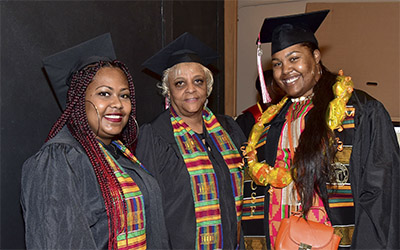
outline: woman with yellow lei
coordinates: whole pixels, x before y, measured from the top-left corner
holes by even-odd
[[[260,72],[261,43],[271,42],[273,72],[275,81],[288,94],[277,105],[273,105],[264,112],[259,122],[254,125],[244,152],[248,167],[247,172],[254,181],[245,190],[250,190],[250,199],[258,202],[245,203],[243,211],[243,224],[245,233],[250,227],[256,236],[256,221],[252,217],[263,221],[261,231],[265,238],[264,247],[274,249],[274,245],[281,220],[299,210],[309,220],[332,225],[341,239],[340,247],[378,249],[399,249],[399,193],[393,188],[399,186],[399,147],[389,115],[381,103],[362,91],[353,90],[353,84],[350,77],[344,77],[342,71],[337,75],[328,71],[321,61],[321,54],[314,33],[330,11],[319,11],[304,14],[265,19],[258,40],[258,59]],[[263,195],[258,191],[267,185]],[[259,202],[260,197],[265,197],[264,202]],[[250,240],[246,246],[251,247]]]

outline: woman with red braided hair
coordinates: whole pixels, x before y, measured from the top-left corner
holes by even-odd
[[[131,152],[137,133],[135,114],[136,105],[132,78],[126,66],[115,59],[110,34],[105,34],[77,46],[44,59],[44,66],[57,94],[62,92],[62,87],[67,81],[69,85],[65,110],[53,126],[45,143],[37,154],[28,159],[23,166],[21,203],[23,208],[26,232],[26,245],[28,249],[160,249],[166,246],[166,232],[161,204],[159,185]]]

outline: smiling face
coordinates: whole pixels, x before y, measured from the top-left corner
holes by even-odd
[[[320,77],[319,70],[319,64],[321,56],[318,49],[311,52],[309,48],[300,44],[296,44],[277,52],[272,55],[272,61],[274,78],[278,84],[289,96],[294,97],[308,96],[313,93],[313,89]]]
[[[169,90],[169,95],[171,104],[179,116],[184,117],[190,117],[201,116],[203,107],[207,97],[207,85],[205,73],[201,64],[192,62],[188,63],[181,63],[174,66],[168,76]]]
[[[98,71],[86,90],[85,105],[86,113],[89,125],[92,130],[96,135],[96,138],[108,145],[112,139],[120,134],[128,121],[131,110],[130,92],[127,79],[123,71],[119,68],[103,67]]]

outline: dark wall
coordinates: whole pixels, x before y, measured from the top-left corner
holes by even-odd
[[[224,6],[223,1],[174,1],[173,8],[173,36],[176,37],[187,31],[198,37],[209,46],[217,51],[220,56],[216,63],[213,64],[210,69],[214,72],[215,83],[214,84],[212,93],[210,97],[208,106],[214,111],[212,112],[224,113],[224,61]]]
[[[186,30],[190,32],[218,51],[221,57],[215,66],[221,70],[217,76],[209,106],[216,113],[223,113],[223,1],[165,1],[159,0],[143,1],[80,1],[0,1],[0,94],[1,98],[0,121],[1,131],[0,158],[1,166],[0,173],[1,195],[0,211],[1,215],[0,249],[24,249],[24,226],[19,201],[21,167],[24,161],[38,150],[43,143],[51,126],[61,113],[42,69],[41,59],[47,56],[107,32],[111,33],[117,56],[122,61],[127,64],[133,76],[136,88],[137,110],[137,119],[140,124],[150,121],[163,110],[163,100],[155,86],[156,80],[144,72],[141,63]]]

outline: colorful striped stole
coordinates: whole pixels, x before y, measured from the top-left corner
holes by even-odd
[[[348,129],[355,128],[354,118],[355,114],[355,108],[351,106],[346,106],[346,116],[341,125],[344,129]]]
[[[191,185],[194,202],[196,221],[196,239],[195,250],[201,250],[222,249],[223,247],[221,216],[219,201],[218,181],[211,162],[209,159],[206,147],[196,133],[179,117],[171,106],[170,111],[171,124],[173,125],[174,136],[185,163],[190,176]],[[214,144],[223,158],[229,169],[231,177],[231,184],[236,207],[237,222],[240,223],[242,212],[243,188],[243,172],[240,167],[242,159],[238,151],[227,132],[223,129],[214,115],[207,107],[203,111],[203,120],[206,128]]]
[[[125,197],[124,199],[127,213],[127,228],[125,228],[125,219],[122,211],[120,211],[121,217],[121,231],[117,236],[117,241],[118,249],[138,249],[143,250],[147,248],[146,243],[146,234],[145,227],[146,223],[145,218],[144,201],[143,196],[138,186],[108,151],[104,147],[100,142],[99,144],[117,179],[121,186]],[[141,163],[137,159],[120,141],[113,141],[112,143],[129,159],[142,167]]]
[[[243,220],[251,220],[264,219],[264,196],[253,197],[255,198],[253,199],[252,200],[253,196],[250,197],[252,198],[248,198],[244,200],[243,209]]]
[[[343,185],[337,184],[339,185],[327,185],[328,192],[329,196],[329,207],[333,208],[340,207],[352,207],[354,206],[354,202],[350,184],[341,184]]]
[[[352,151],[352,145],[342,145],[338,150],[335,157],[335,161],[334,165],[336,178],[336,184],[327,185],[327,189],[329,197],[329,207],[333,208],[350,207],[354,207],[354,202],[350,184],[349,177],[350,159]],[[352,106],[346,105],[346,115],[341,125],[340,131],[348,129],[355,129],[355,124],[354,120],[356,109]]]

